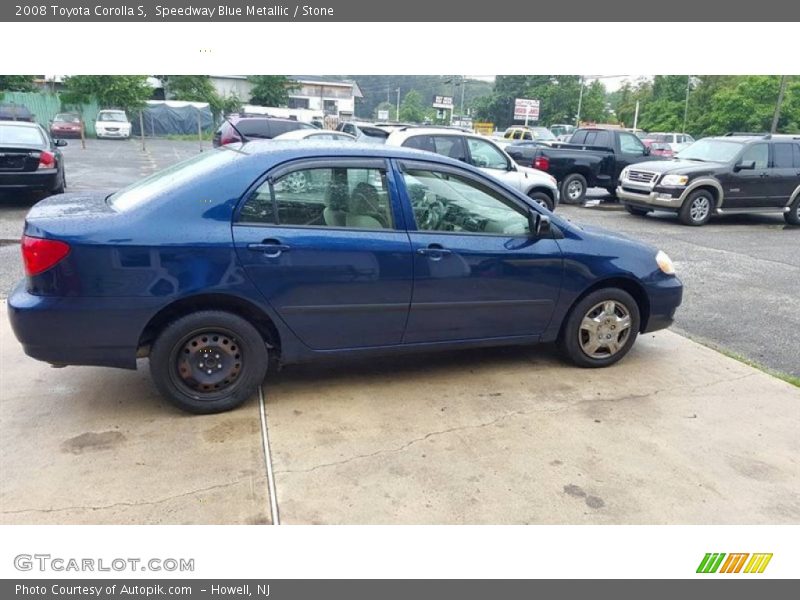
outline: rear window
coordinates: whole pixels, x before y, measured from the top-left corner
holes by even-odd
[[[271,136],[274,137],[286,132],[300,129],[313,129],[313,127],[304,123],[295,121],[270,121]]]
[[[122,212],[135,208],[171,189],[177,188],[214,169],[235,161],[240,156],[239,152],[230,150],[221,149],[207,153],[203,153],[169,167],[131,185],[109,196],[108,203],[116,210]]]
[[[259,138],[269,138],[273,137],[269,127],[268,121],[264,119],[242,119],[234,124],[236,129],[246,137]]]
[[[19,145],[31,145],[41,147],[46,146],[46,141],[39,129],[35,127],[24,127],[13,125],[4,125],[0,124],[0,145],[4,144]]]

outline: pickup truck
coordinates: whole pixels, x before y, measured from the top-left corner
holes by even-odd
[[[622,130],[591,128],[582,128],[575,132],[568,143],[556,143],[550,148],[523,144],[514,144],[506,147],[506,152],[519,164],[548,172],[559,181],[562,201],[569,203],[579,203],[584,199],[587,189],[591,187],[605,188],[610,194],[614,196],[620,173],[628,165],[651,160],[665,160],[660,156],[651,156],[650,151],[635,134]]]

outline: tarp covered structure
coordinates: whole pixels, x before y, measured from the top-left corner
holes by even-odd
[[[145,136],[162,136],[174,134],[185,135],[198,135],[198,126],[204,133],[213,130],[215,125],[209,103],[176,101],[148,101],[142,112],[142,118]],[[132,123],[132,135],[137,136],[141,135],[139,112],[134,110],[128,116]]]

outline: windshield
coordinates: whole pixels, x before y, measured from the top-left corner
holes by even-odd
[[[213,170],[236,160],[240,155],[239,151],[221,148],[209,153],[203,153],[169,167],[131,185],[109,196],[108,203],[115,209],[119,211],[125,211],[136,207],[172,189],[178,188],[196,178]]]
[[[100,112],[98,115],[98,121],[124,122],[127,122],[127,118],[125,113],[121,111],[115,111],[113,112]]]
[[[20,145],[41,147],[45,146],[45,141],[39,129],[35,127],[26,127],[11,125],[0,125],[0,145],[8,144],[13,145]]]
[[[719,162],[728,162],[734,159],[738,155],[743,145],[741,142],[726,141],[714,139],[708,139],[695,142],[690,146],[676,154],[677,159]]]
[[[532,128],[536,139],[549,140],[553,140],[556,138],[553,134],[549,129],[541,127]]]
[[[79,116],[72,114],[65,114],[58,114],[53,118],[54,122],[73,123],[79,123],[80,121]]]

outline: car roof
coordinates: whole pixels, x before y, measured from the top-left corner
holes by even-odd
[[[310,129],[302,128],[284,132],[273,138],[274,141],[287,140],[299,140],[317,137],[323,135],[332,135],[351,140],[356,140],[355,136],[344,132],[324,129]]]
[[[34,122],[27,121],[7,120],[0,120],[0,125],[6,125],[23,127],[32,128],[37,128],[41,129],[38,123]]]
[[[290,160],[305,158],[341,157],[406,159],[440,163],[479,172],[461,161],[430,152],[402,147],[360,143],[347,143],[325,140],[321,141],[307,140],[274,140],[253,140],[243,144],[230,144],[222,147],[218,150],[239,152],[255,157],[267,157],[274,160],[275,164]]]
[[[432,127],[410,127],[412,128],[398,129],[390,132],[387,142],[397,143],[398,139],[401,143],[409,138],[424,135],[463,136],[482,139],[491,140],[491,138],[470,132],[452,128]]]

